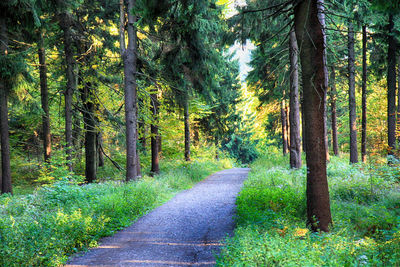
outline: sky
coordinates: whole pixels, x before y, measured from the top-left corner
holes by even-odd
[[[239,42],[235,42],[235,44],[231,47],[229,51],[232,53],[235,52],[235,57],[233,58],[239,60],[240,76],[241,80],[244,81],[248,73],[252,68],[247,64],[250,62],[251,58],[251,50],[255,49],[255,45],[247,39],[245,44],[240,44]],[[236,14],[237,14],[237,9],[236,11],[235,6],[244,6],[245,4],[245,0],[230,0],[228,3],[228,7],[227,18],[228,18]]]

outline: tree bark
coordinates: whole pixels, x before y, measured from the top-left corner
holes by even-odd
[[[1,158],[1,177],[0,181],[1,193],[12,193],[12,180],[11,176],[10,155],[9,137],[8,114],[8,95],[9,91],[7,82],[2,78],[0,78],[0,126]],[[8,52],[8,41],[7,28],[6,21],[4,17],[0,17],[0,56],[7,56]]]
[[[350,163],[357,163],[358,161],[357,140],[356,111],[355,86],[355,68],[354,64],[355,60],[354,43],[354,31],[352,22],[349,19],[348,24],[348,65],[349,81],[348,79],[349,85],[349,119],[350,141]]]
[[[367,124],[367,47],[366,49],[367,40],[366,25],[363,25],[362,28],[362,83],[362,131],[361,148],[362,162],[366,163],[367,158],[366,149]]]
[[[294,30],[290,32],[289,44],[290,62],[290,109],[289,117],[290,125],[290,167],[297,169],[301,167],[301,152],[300,121],[299,98],[299,88],[298,65],[298,49],[297,42]]]
[[[83,105],[83,112],[82,110],[85,132],[85,172],[86,182],[90,183],[94,182],[97,177],[97,133],[98,135],[95,111],[94,95],[91,87],[91,83],[86,83],[80,89],[81,93],[81,97]]]
[[[184,127],[185,149],[184,153],[185,161],[189,161],[191,160],[190,157],[190,134],[189,109],[189,99],[188,92],[185,92],[184,107]]]
[[[336,84],[336,79],[335,70],[334,66],[332,66],[331,71],[331,78],[330,76],[331,82],[330,98],[331,104],[331,114],[332,134],[332,140],[333,152],[335,156],[339,155],[338,139],[337,132],[337,122],[336,101],[337,97]]]
[[[305,124],[304,107],[304,102],[303,91],[300,92],[301,104],[301,115],[302,133],[302,137],[301,135],[302,141],[302,151],[305,151],[306,153],[306,149],[305,132]]]
[[[43,30],[41,30],[39,38],[38,46],[39,66],[40,79],[41,99],[41,104],[43,112],[42,118],[43,144],[43,154],[45,162],[49,162],[51,155],[51,143],[50,122],[50,118],[48,100],[47,72],[46,57],[45,49],[44,44],[44,34]]]
[[[121,53],[124,67],[125,101],[125,111],[126,133],[126,158],[127,156],[126,165],[126,181],[136,180],[138,176],[138,169],[137,148],[136,144],[137,140],[137,118],[136,114],[137,104],[137,83],[136,85],[137,42],[136,29],[134,24],[136,21],[136,16],[133,15],[131,11],[135,5],[135,0],[128,0],[127,13],[128,21],[127,25],[128,39],[128,48],[125,47],[125,9],[124,1],[120,0],[120,19],[121,23],[120,28],[120,39]]]
[[[285,156],[288,152],[288,145],[287,126],[287,117],[285,105],[285,100],[282,100],[281,109],[281,115],[282,133],[283,151],[283,155]]]
[[[394,33],[394,28],[393,15],[389,15],[389,19],[388,50],[388,56],[387,85],[387,98],[388,130],[388,141],[389,155],[393,155],[394,153],[396,138],[396,77],[396,41],[393,35]]]
[[[157,92],[155,92],[150,95],[151,101],[150,109],[153,116],[153,118],[152,123],[150,127],[151,133],[151,175],[158,174],[159,174],[159,155],[158,134],[159,136],[158,127],[158,115],[159,103],[158,101]]]
[[[64,50],[66,66],[66,72],[67,84],[66,88],[64,92],[65,110],[65,148],[67,159],[67,165],[70,171],[72,171],[72,146],[73,142],[72,137],[72,98],[73,94],[76,89],[76,75],[74,71],[76,62],[74,56],[73,43],[73,39],[71,29],[72,26],[70,14],[66,12],[61,13],[59,23],[60,27],[63,31],[64,45]]]
[[[300,56],[302,71],[302,78],[304,97],[304,107],[306,147],[307,179],[307,187],[306,191],[307,199],[307,222],[314,232],[320,230],[327,232],[332,221],[330,207],[328,184],[327,180],[326,163],[325,129],[324,114],[328,79],[326,65],[326,39],[324,30],[325,24],[325,19],[323,13],[323,0],[303,0],[296,5],[294,10],[295,22],[295,30],[300,52]]]
[[[101,152],[101,150],[103,146],[103,136],[101,131],[98,131],[97,140],[97,145],[98,163],[98,167],[103,167],[104,165],[104,153]]]

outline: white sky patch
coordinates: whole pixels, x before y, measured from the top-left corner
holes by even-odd
[[[247,76],[248,72],[252,70],[252,69],[248,64],[250,63],[251,57],[251,51],[255,49],[256,48],[254,44],[249,40],[246,40],[246,43],[242,45],[237,40],[235,43],[231,48],[230,46],[229,52],[234,53],[235,53],[234,59],[236,59],[239,61],[240,77],[243,82]]]

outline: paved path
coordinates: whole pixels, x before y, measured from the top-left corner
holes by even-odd
[[[220,241],[224,239],[227,234],[232,234],[234,227],[233,217],[235,208],[234,203],[243,182],[247,177],[249,169],[228,169],[217,173],[196,185],[192,189],[181,192],[168,202],[141,218],[131,226],[111,237],[104,238],[100,243],[100,247],[92,249],[84,255],[70,260],[67,266],[212,266],[216,263],[214,256],[218,251],[221,245]]]

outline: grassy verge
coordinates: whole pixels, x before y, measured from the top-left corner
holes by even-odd
[[[165,168],[161,175],[152,178],[146,176],[136,182],[125,183],[113,182],[81,186],[73,184],[67,180],[61,180],[49,186],[45,186],[38,189],[32,194],[13,196],[6,195],[0,196],[0,266],[57,266],[64,263],[69,255],[83,249],[96,245],[99,238],[110,235],[117,230],[129,225],[137,218],[169,199],[180,190],[189,188],[196,183],[214,172],[232,166],[228,160],[222,160],[218,162],[203,160],[190,163],[181,162],[165,163],[170,168]]]
[[[217,266],[400,266],[400,192],[398,184],[398,168],[385,166],[375,167],[363,165],[349,165],[345,160],[333,157],[328,167],[328,171],[332,212],[334,224],[330,233],[311,233],[305,226],[305,199],[306,169],[290,170],[286,165],[288,160],[274,154],[256,161],[252,166],[252,170],[237,200],[237,226],[234,237],[227,240],[226,245],[217,261]]]

